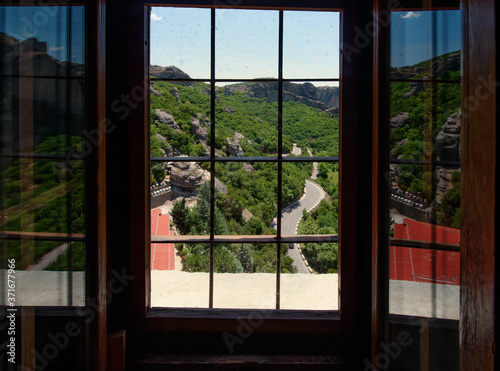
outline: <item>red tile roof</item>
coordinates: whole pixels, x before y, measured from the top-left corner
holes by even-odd
[[[175,246],[171,243],[151,243],[151,270],[175,270]],[[161,214],[161,209],[153,209],[151,212],[151,235],[154,236],[160,235],[165,236],[169,236],[174,234],[174,232],[170,230],[170,216],[167,214]]]
[[[460,252],[439,251],[426,249],[409,248],[396,246],[390,246],[390,279],[423,282],[433,282],[443,284],[459,284],[460,278]],[[395,224],[395,238],[399,239],[418,240],[427,242],[448,243],[458,244],[460,241],[460,230],[417,221],[410,219],[404,219],[404,224]]]

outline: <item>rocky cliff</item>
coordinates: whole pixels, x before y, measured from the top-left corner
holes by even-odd
[[[391,80],[400,79],[408,79],[416,76],[422,74],[434,79],[442,79],[446,72],[460,70],[460,52],[455,52],[434,58],[428,61],[417,64],[413,66],[395,67],[391,67]]]
[[[84,66],[80,64],[62,62],[52,57],[48,53],[47,43],[32,38],[21,41],[4,33],[0,33],[0,60],[1,72],[4,76],[1,83],[0,103],[5,108],[2,112],[0,119],[5,127],[18,127],[17,118],[18,113],[13,110],[20,100],[21,91],[29,86],[32,92],[29,104],[33,111],[33,140],[35,146],[50,136],[66,134],[66,123],[71,122],[72,135],[79,135],[83,127],[83,101],[84,94],[83,79],[73,78],[84,76]],[[2,148],[8,148],[22,152],[24,148],[12,148],[13,143],[19,143],[19,132],[14,132],[5,137],[0,138],[0,144]],[[31,79],[8,78],[9,75],[43,76],[45,78]],[[65,118],[66,108],[66,101],[70,104],[69,111],[70,117]],[[29,66],[29,70],[23,70],[23,66]],[[70,74],[73,79],[64,79]]]
[[[308,82],[301,84],[286,82],[283,85],[283,98],[285,102],[292,101],[296,101],[312,107],[326,111],[331,110],[338,110],[339,102],[339,88],[324,86],[317,87]],[[250,97],[265,98],[269,103],[278,101],[278,83],[271,81],[263,81],[253,83],[229,85],[225,87],[224,94],[228,95],[235,91],[247,93]]]

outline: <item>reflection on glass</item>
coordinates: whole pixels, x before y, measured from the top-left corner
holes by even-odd
[[[2,210],[1,230],[14,231],[56,233],[84,233],[84,167],[82,161],[73,161],[68,164],[51,160],[34,160],[22,159],[13,161],[10,166],[6,167],[2,173],[3,181],[2,193],[5,198]],[[72,219],[71,231],[68,230],[68,217]],[[69,215],[68,207],[71,207]]]
[[[274,82],[259,81],[253,82],[228,84],[217,88],[216,105],[216,140],[215,144],[217,156],[240,157],[258,157],[277,156],[278,150],[278,83]]]
[[[214,253],[214,308],[274,309],[276,305],[276,273],[276,249],[276,245],[268,244],[261,244],[255,245],[243,243],[239,244],[216,245]]]
[[[79,76],[85,71],[83,65],[85,60],[83,31],[84,27],[84,7],[77,6],[73,7],[35,7],[27,6],[25,7],[0,7],[0,29],[2,57],[4,62],[2,69],[4,74],[32,76],[63,77],[68,75]],[[67,70],[67,61],[72,62],[71,71]]]
[[[215,58],[217,79],[243,79],[278,78],[278,11],[254,10],[217,9],[216,14]]]
[[[205,79],[210,79],[210,39],[211,21],[210,9],[152,7],[151,12],[151,35],[150,39],[151,49],[150,61],[151,65],[150,73],[154,78],[169,79],[184,79],[188,78]]]
[[[283,77],[287,79],[339,78],[339,67],[340,55],[339,51],[340,33],[340,13],[335,12],[284,11],[283,39]]]
[[[459,10],[448,10],[444,11],[392,12],[391,21],[391,73],[391,79],[424,79],[447,80],[460,80],[461,23]]]
[[[78,6],[34,6],[0,7],[1,110],[0,141],[1,154],[0,173],[2,183],[0,189],[0,233],[9,235],[12,240],[2,240],[0,258],[0,284],[5,287],[7,259],[16,259],[16,305],[43,306],[84,306],[85,243],[72,241],[56,241],[59,237],[84,236],[85,228],[85,164],[82,157],[97,144],[96,139],[84,132],[85,90],[83,79],[85,72],[84,7]],[[0,300],[4,303],[6,298],[2,296]]]
[[[434,160],[460,162],[460,145],[461,123],[460,96],[460,84],[435,84],[396,82],[391,84],[391,117],[390,124],[391,158],[397,159]]]
[[[66,242],[44,241],[35,241],[28,239],[17,241],[1,241],[1,248],[10,259],[15,259],[16,265],[15,277],[16,281],[16,306],[84,306],[85,281],[84,279],[85,259],[84,243],[74,243],[70,248],[70,243]],[[0,274],[0,283],[7,288],[7,270],[1,269]],[[1,291],[0,298],[0,305],[7,305],[6,289]],[[72,254],[72,268],[70,273],[68,261],[68,254]]]
[[[216,184],[220,184],[220,192],[216,201],[217,209],[221,214],[220,223],[223,227],[224,234],[249,235],[265,235],[276,234],[275,227],[272,223],[277,211],[276,199],[277,195],[277,164],[260,162],[256,163],[230,163],[216,163]]]
[[[312,310],[338,310],[338,243],[294,243],[292,244],[283,244],[281,248],[282,258],[282,265],[293,259],[295,265],[299,267],[297,272],[287,272],[282,269],[282,273],[300,273],[298,274],[281,274],[280,278],[281,282],[280,287],[280,309]],[[299,263],[297,259],[303,260]]]
[[[283,83],[283,153],[297,156],[339,156],[339,88],[336,82],[331,82],[331,86],[317,86],[309,82],[302,83]]]
[[[390,160],[390,236],[399,240],[415,240],[424,243],[451,244],[458,245],[460,241],[460,190],[461,106],[460,83],[443,83],[438,80],[460,80],[460,11],[393,12],[391,20],[391,80],[405,80],[391,83]],[[459,310],[460,252],[395,246],[390,246],[389,258],[390,276],[390,313],[406,315],[458,319]]]

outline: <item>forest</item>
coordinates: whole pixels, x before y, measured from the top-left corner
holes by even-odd
[[[215,167],[215,177],[227,187],[227,193],[216,192],[214,226],[216,234],[231,235],[273,235],[277,232],[269,227],[277,212],[278,167],[276,163],[266,162],[251,162],[249,167],[240,162],[218,162]],[[161,157],[167,153],[184,154],[191,156],[206,156],[211,132],[210,121],[210,85],[198,82],[187,85],[162,82],[154,82],[155,93],[151,95],[151,144],[152,156]],[[263,157],[276,156],[278,151],[278,104],[263,98],[252,97],[243,92],[218,87],[216,91],[215,120],[215,144],[216,156],[234,156],[228,149],[228,138],[234,138],[236,132],[244,136],[239,140],[244,157]],[[291,156],[293,142],[303,150],[301,156],[308,156],[307,147],[316,156],[338,156],[338,116],[298,102],[283,102],[283,154]],[[276,272],[276,245],[264,244],[247,244],[235,245],[215,246],[215,272]],[[176,203],[171,213],[174,225],[181,234],[208,234],[209,187],[207,181],[198,190],[198,202],[193,209],[188,208],[184,199]],[[283,163],[282,176],[282,194],[281,205],[285,207],[299,198],[302,194],[306,179],[311,177],[312,163]],[[208,246],[200,245],[177,246],[183,260],[183,269],[192,272],[208,270],[209,259]],[[288,246],[281,246],[282,260],[281,269],[284,274],[296,272],[292,259],[288,256]],[[151,184],[161,183],[167,173],[162,163],[152,163]],[[201,139],[193,133],[192,124],[194,117],[205,123],[207,135]],[[170,123],[162,123],[157,114],[158,108],[173,116],[178,127]],[[209,170],[209,163],[199,163],[200,167]],[[326,175],[332,165],[320,164],[327,167]]]

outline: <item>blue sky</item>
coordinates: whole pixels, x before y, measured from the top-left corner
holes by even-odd
[[[68,19],[68,7],[11,7],[5,6],[0,8],[0,31],[5,33],[20,40],[25,40],[32,37],[47,43],[48,53],[55,58],[61,61],[68,61],[68,35],[67,31]],[[71,12],[72,42],[71,61],[77,63],[84,63],[84,44],[83,40],[84,20],[84,8],[80,6],[73,6]]]
[[[241,79],[271,77],[278,78],[278,37],[279,13],[275,11],[216,9],[216,79]],[[176,8],[157,8],[152,8],[151,21],[151,63],[163,66],[177,66],[192,77],[206,79],[210,78],[210,9]],[[286,11],[284,15],[284,65],[283,74],[285,78],[311,79],[316,78],[337,78],[339,74],[339,13],[329,12],[302,12]]]
[[[277,77],[278,43],[278,11],[270,11],[218,9],[216,21],[216,77],[232,79],[244,78]],[[162,8],[154,7],[151,16],[151,63],[165,66],[176,65],[194,78],[210,78],[210,10],[190,8]],[[325,12],[302,12],[286,11],[284,15],[284,77],[304,79],[311,78],[337,78],[339,73],[339,13]],[[411,65],[445,53],[460,50],[460,10],[448,11],[394,12],[392,16],[391,66]],[[67,61],[67,7],[5,7],[0,7],[0,31],[22,40],[32,37],[47,42],[49,55],[62,61]],[[73,34],[71,61],[78,63],[84,63],[83,33],[84,21],[83,7],[74,6],[72,12],[72,24]]]
[[[391,20],[391,66],[398,67],[409,65],[413,65],[419,62],[424,61],[436,56],[461,49],[461,33],[460,10],[453,10],[451,11],[431,11],[409,12],[393,12]]]

